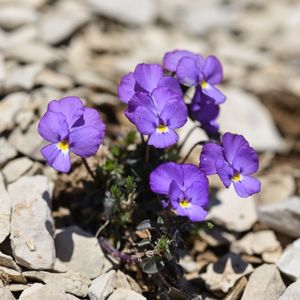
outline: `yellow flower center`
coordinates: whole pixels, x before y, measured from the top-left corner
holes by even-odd
[[[241,181],[242,177],[241,174],[237,173],[236,173],[232,176],[232,180],[235,182],[237,182]]]
[[[208,83],[207,82],[203,80],[201,83],[201,87],[204,89],[206,89],[208,87]]]
[[[181,207],[185,208],[189,208],[190,206],[190,202],[187,200],[186,199],[182,199],[179,204],[180,204]]]
[[[65,152],[69,150],[69,143],[65,140],[61,141],[57,144],[57,145],[59,149]]]
[[[160,124],[159,124],[157,128],[157,132],[160,133],[164,133],[168,132],[168,127],[166,125]]]

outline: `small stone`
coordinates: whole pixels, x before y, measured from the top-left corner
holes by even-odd
[[[277,151],[281,149],[283,141],[279,133],[276,128],[270,113],[256,97],[240,89],[234,88],[229,88],[223,89],[222,87],[222,91],[227,97],[226,105],[222,105],[219,119],[220,121],[220,127],[223,132],[235,132],[238,127],[238,133],[244,135],[252,147],[259,151]]]
[[[254,268],[249,264],[244,261],[237,255],[233,253],[229,253],[221,258],[215,263],[210,263],[207,268],[206,272],[199,276],[205,281],[207,288],[213,291],[221,291],[226,294],[235,284],[240,278],[252,272]]]
[[[12,293],[10,291],[7,287],[0,287],[0,299],[3,300],[16,300]]]
[[[237,300],[241,298],[241,294],[242,294],[247,284],[248,280],[247,281],[246,277],[243,277],[238,280],[238,281],[234,286],[229,292],[224,299],[225,300]]]
[[[8,161],[13,158],[17,155],[17,152],[13,146],[9,144],[5,138],[3,137],[1,137],[0,140],[0,167],[2,167]]]
[[[56,254],[59,261],[60,261],[66,266],[69,271],[76,272],[80,273],[87,277],[91,279],[95,278],[101,274],[103,270],[106,259],[97,239],[90,234],[84,231],[76,226],[71,226],[58,231],[55,237]],[[72,243],[68,242],[72,240]]]
[[[17,66],[9,71],[5,80],[4,85],[5,89],[9,91],[13,91],[21,89],[28,90],[32,89],[34,85],[35,81],[35,79],[40,71],[42,70],[42,65],[33,63],[35,64],[30,64],[23,66]]]
[[[247,285],[244,292],[241,300],[249,300],[258,299],[263,300],[278,299],[279,297],[286,288],[279,271],[275,265],[264,264],[257,268],[250,277]]]
[[[95,0],[89,0],[91,7],[94,12],[116,20],[122,22],[129,24],[138,25],[142,25],[150,23],[155,20],[156,14],[156,8],[155,3],[150,0],[126,0],[126,3],[122,0],[99,1]]]
[[[39,24],[40,37],[44,41],[50,44],[57,44],[63,41],[68,38],[79,28],[83,25],[90,19],[90,15],[88,11],[85,6],[80,4],[80,2],[70,1],[59,1],[52,11],[44,15]]]
[[[271,228],[288,236],[293,237],[300,237],[300,197],[294,196],[286,200],[279,203],[260,206],[257,210],[258,218],[260,222],[267,225]]]
[[[33,159],[34,160],[43,160],[43,158],[40,152],[40,150],[46,143],[39,135],[37,129],[38,125],[36,121],[35,123],[31,124],[26,132],[23,133],[20,129],[21,128],[16,128],[9,137],[9,143],[15,147],[19,152]]]
[[[140,294],[139,294],[132,290],[123,288],[117,288],[117,289],[113,291],[113,293],[109,296],[107,300],[142,300],[146,300],[146,298]]]
[[[0,101],[0,109],[1,113],[0,124],[0,133],[6,130],[9,130],[13,128],[15,123],[14,121],[17,114],[20,111],[29,103],[29,95],[25,93],[21,92],[17,92],[8,95]]]
[[[258,206],[262,206],[263,205],[279,203],[283,201],[292,196],[295,190],[295,181],[293,176],[289,174],[285,174],[283,171],[279,172],[274,172],[272,169],[272,173],[258,179],[261,181],[261,192],[255,195],[255,199]]]
[[[11,235],[11,245],[14,256],[18,264],[31,269],[52,269],[55,261],[55,249],[53,236],[54,228],[53,219],[51,215],[51,200],[53,188],[53,184],[44,176],[39,175],[30,177],[23,177],[8,186],[9,194],[12,200]]]
[[[45,69],[40,72],[35,81],[35,84],[40,85],[44,85],[44,86],[56,88],[61,89],[71,89],[73,86],[73,82],[70,77],[67,76],[53,71],[49,69]]]
[[[68,300],[68,296],[67,295],[63,290],[58,288],[57,286],[49,284],[44,285],[39,283],[34,283],[32,286],[25,290],[24,290],[20,296],[19,300],[41,300],[39,299],[48,300]]]
[[[241,199],[237,194],[232,186],[228,189],[222,189],[216,194],[217,201],[221,201],[215,205],[210,208],[207,219],[211,220],[217,224],[224,225],[227,229],[232,230],[238,232],[248,231],[257,220],[257,217],[253,195],[247,198]]]
[[[4,277],[7,282],[8,283],[12,282],[16,282],[19,283],[24,284],[27,282],[25,277],[24,277],[22,273],[13,269],[1,266],[0,267],[0,273],[2,280]]]
[[[300,263],[300,239],[298,239],[295,241],[285,249],[277,263],[277,265],[281,272],[283,273],[290,278],[295,281],[300,278],[300,267],[299,269]]]
[[[1,266],[13,269],[19,272],[21,271],[19,267],[15,262],[12,257],[1,252],[0,253],[0,266]]]
[[[2,174],[0,171],[0,244],[4,241],[9,234],[10,233],[10,229],[11,209],[11,201],[8,193],[4,184],[4,179]]]
[[[34,10],[29,6],[22,4],[18,3],[17,5],[13,3],[8,3],[6,4],[1,4],[0,13],[0,26],[6,29],[10,30],[26,24],[35,22],[37,20],[38,16],[37,11]]]
[[[30,124],[31,124],[35,117],[34,112],[30,110],[31,111],[22,111],[18,113],[15,120],[17,125],[22,131],[26,131],[28,128]]]
[[[5,56],[14,59],[22,63],[29,63],[48,64],[56,62],[61,60],[61,53],[56,49],[50,47],[43,43],[39,42],[28,41],[28,42],[19,43],[5,49]]]
[[[235,236],[232,234],[221,229],[217,227],[214,227],[214,228],[206,230],[201,229],[198,233],[201,239],[202,240],[210,246],[213,247],[228,245],[232,242],[235,241]]]
[[[115,283],[115,288],[118,288],[131,289],[131,287],[128,281],[126,276],[122,271],[118,270],[116,275],[117,277]]]
[[[180,258],[179,264],[181,265],[186,273],[192,273],[197,271],[198,269],[197,263],[194,260],[190,255],[185,255],[184,257]]]
[[[15,283],[11,283],[13,284],[9,284],[8,287],[11,292],[21,292],[28,288],[29,286],[25,284]]]
[[[113,269],[109,272],[101,275],[92,281],[92,283],[90,287],[89,286],[89,290],[88,294],[90,298],[90,300],[104,300],[113,292],[116,280],[117,280],[116,272]]]
[[[66,272],[68,273],[53,273],[42,271],[27,271],[22,274],[27,278],[38,280],[43,282],[47,284],[55,286],[56,288],[79,297],[86,297],[88,291],[88,287],[91,282],[88,278],[78,273]]]
[[[32,160],[31,160],[26,157],[21,157],[9,162],[3,169],[3,175],[5,176],[7,183],[10,183],[15,181],[24,174],[28,171],[30,170],[33,165],[33,164]]]
[[[254,255],[252,254],[260,255],[266,252],[271,252],[275,251],[279,248],[281,248],[280,244],[277,240],[275,235],[273,231],[269,230],[263,230],[261,231],[255,232],[251,232],[246,235],[241,239],[232,243],[231,250],[237,253],[245,253],[249,255]]]
[[[300,279],[298,280],[292,284],[288,286],[288,287],[279,298],[278,300],[299,300],[300,298]]]

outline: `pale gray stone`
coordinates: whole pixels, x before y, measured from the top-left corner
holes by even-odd
[[[108,1],[88,0],[91,6],[93,11],[97,13],[117,20],[125,23],[141,25],[151,23],[155,18],[157,13],[155,3],[150,0],[112,0]]]
[[[269,230],[263,230],[261,231],[255,232],[251,232],[246,235],[241,239],[237,241],[234,241],[231,245],[231,250],[238,253],[244,253],[250,255],[260,255],[266,252],[271,252],[275,251],[279,248],[281,248],[280,244],[276,238],[276,237],[273,231]]]
[[[4,179],[2,174],[0,171],[0,243],[2,243],[10,233],[10,228],[11,208],[11,201],[9,195],[6,190],[6,188],[4,184]]]
[[[254,270],[253,274],[250,275],[249,281],[246,287],[241,300],[249,300],[258,299],[263,300],[278,299],[286,287],[280,275],[279,271],[275,265],[264,264]]]
[[[15,298],[8,288],[6,287],[0,287],[0,299],[3,300],[15,300]]]
[[[88,288],[91,282],[88,278],[78,273],[69,272],[65,273],[53,273],[42,271],[27,271],[22,274],[27,278],[41,281],[47,284],[52,285],[61,290],[79,297],[86,297],[88,292]]]
[[[4,267],[13,269],[19,272],[21,271],[21,270],[17,264],[15,262],[12,257],[1,252],[0,253],[0,266],[2,266]]]
[[[22,157],[11,161],[4,167],[2,171],[4,176],[6,179],[7,183],[10,183],[15,181],[24,174],[31,169],[33,165],[33,161],[29,159],[26,157]]]
[[[29,111],[22,111],[18,113],[15,120],[18,127],[23,131],[27,130],[29,126],[35,118],[34,112],[31,110],[27,110]]]
[[[8,4],[1,4],[0,9],[0,26],[6,29],[13,29],[25,24],[32,23],[36,21],[38,17],[38,12],[33,9],[29,6],[22,4],[6,3]]]
[[[278,300],[299,300],[300,298],[300,279],[290,285],[288,287],[279,298]]]
[[[8,130],[12,129],[15,123],[15,118],[18,112],[22,110],[29,102],[29,95],[25,93],[21,92],[15,92],[17,93],[12,93],[5,97],[0,101],[0,109],[1,113],[0,124],[0,133],[4,131],[4,130]]]
[[[27,63],[34,63],[47,64],[55,62],[61,60],[61,53],[59,50],[52,48],[44,43],[33,41],[26,41],[24,42],[16,43],[8,48],[5,49],[5,56],[16,60],[20,62]]]
[[[0,167],[1,167],[9,160],[13,158],[17,155],[17,152],[14,147],[7,142],[6,138],[2,137],[1,139],[0,137]]]
[[[287,247],[286,247],[279,260],[277,263],[277,265],[281,272],[282,272],[293,280],[295,281],[299,279],[300,279],[300,239],[297,239],[297,240]]]
[[[248,231],[257,220],[257,217],[254,199],[253,196],[247,197],[249,198],[242,199],[237,195],[232,185],[229,189],[222,189],[216,194],[216,199],[221,202],[216,205],[211,207],[207,219],[211,220],[217,224],[224,225],[227,229],[239,232]]]
[[[41,148],[46,145],[46,143],[41,137],[38,133],[37,126],[38,126],[38,122],[34,122],[36,123],[31,124],[26,132],[21,132],[20,128],[16,128],[9,137],[9,143],[13,145],[18,151],[31,158],[34,160],[43,160],[43,158],[40,152]]]
[[[95,278],[100,275],[103,271],[106,259],[102,251],[98,241],[95,237],[76,226],[71,226],[58,231],[57,232],[55,238],[56,254],[58,259],[66,266],[69,271],[74,272],[78,272],[91,279]]]
[[[70,77],[67,76],[53,71],[49,69],[43,69],[39,74],[36,79],[35,83],[40,85],[44,85],[48,87],[51,87],[61,89],[71,89],[73,86],[73,82]]]
[[[118,288],[109,296],[108,300],[146,300],[146,298],[140,294],[139,294],[134,291],[130,289],[122,288]]]
[[[220,123],[220,127],[223,132],[233,132],[241,134],[247,139],[252,147],[260,151],[277,151],[282,149],[283,141],[279,133],[276,128],[270,113],[256,97],[238,88],[221,88],[222,92],[227,96],[226,104],[221,106],[221,110],[219,119]]]
[[[6,77],[4,84],[5,89],[9,91],[13,91],[21,89],[29,90],[33,88],[35,81],[35,79],[38,74],[42,69],[42,65],[38,64],[28,64],[30,65],[22,66],[17,66],[9,71]]]
[[[116,271],[112,270],[107,273],[101,275],[92,281],[92,283],[89,289],[88,295],[91,300],[104,300],[113,292],[116,280],[117,280]]]
[[[26,279],[23,274],[18,271],[17,271],[13,269],[2,266],[0,266],[0,272],[2,276],[2,278],[7,278],[9,282],[15,282],[19,283],[24,284],[27,282]]]
[[[291,237],[300,237],[300,197],[294,196],[287,200],[279,203],[271,204],[258,207],[257,211],[258,215],[258,218],[260,222],[267,225],[271,228],[277,231],[285,234]]]
[[[40,37],[44,41],[50,44],[57,44],[63,41],[70,36],[79,28],[87,22],[91,17],[89,12],[86,7],[79,2],[71,1],[59,1],[54,10],[44,15],[39,24]]]
[[[237,255],[233,253],[229,253],[221,258],[215,263],[210,263],[207,268],[206,272],[201,274],[200,277],[204,280],[207,287],[209,289],[212,291],[221,291],[226,294],[235,284],[240,278],[252,272],[253,266],[244,261]]]
[[[54,285],[50,284],[43,285],[43,284],[38,283],[34,283],[32,286],[23,291],[21,295],[20,296],[19,300],[41,300],[39,299],[48,300],[68,300],[68,297],[66,293],[61,289]]]
[[[23,177],[8,186],[9,194],[12,200],[11,235],[11,245],[14,256],[18,264],[31,269],[52,269],[55,261],[55,249],[53,235],[54,228],[53,219],[51,215],[51,200],[53,188],[53,184],[44,176],[39,175],[30,177]]]

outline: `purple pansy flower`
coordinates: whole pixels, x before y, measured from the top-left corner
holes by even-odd
[[[129,102],[128,109],[125,114],[137,127],[140,133],[144,135],[149,135],[148,144],[158,148],[165,148],[175,144],[178,140],[178,136],[175,129],[183,126],[187,120],[187,108],[181,97],[168,88],[160,87],[153,90],[151,94],[141,93],[136,93]]]
[[[118,94],[121,101],[127,104],[131,100],[135,93],[142,92],[151,94],[154,89],[158,87],[167,87],[179,95],[182,95],[182,91],[180,86],[177,80],[170,76],[164,76],[163,69],[160,65],[156,64],[138,64],[133,72],[131,72],[123,76],[120,82],[118,89]]]
[[[207,175],[218,174],[226,188],[228,188],[232,182],[238,195],[244,198],[260,191],[260,182],[255,178],[250,175],[254,173],[258,170],[258,157],[256,151],[250,147],[248,143],[243,136],[229,133],[225,133],[222,137],[222,144],[220,145],[213,143],[204,144],[200,157],[200,169],[204,171]]]
[[[218,133],[219,125],[216,120],[218,116],[219,112],[219,106],[214,103],[213,99],[204,94],[201,89],[197,88],[195,94],[189,107],[189,113],[192,119],[196,120],[201,123],[203,129],[209,134],[214,134]]]
[[[150,187],[153,192],[164,195],[169,196],[169,202],[172,208],[178,215],[187,217],[194,222],[199,222],[204,220],[207,214],[203,207],[207,206],[208,200],[208,180],[204,173],[200,169],[193,165],[189,164],[179,164],[171,162],[167,162],[157,167],[150,175]]]
[[[46,140],[52,143],[42,148],[41,152],[48,164],[58,171],[64,172],[66,173],[70,171],[71,167],[70,151],[81,157],[90,157],[96,153],[101,143],[105,133],[105,126],[101,118],[96,110],[91,108],[86,108],[78,97],[71,96],[60,99],[51,101],[48,105],[47,111],[39,122],[38,127],[39,134]]]
[[[193,53],[189,51],[183,50],[176,50],[171,52],[166,53],[163,60],[163,65],[165,69],[171,72],[176,72],[176,75],[180,83],[189,86],[195,86],[201,88],[202,92],[214,100],[215,104],[219,104],[223,103],[226,99],[225,95],[219,90],[214,86],[221,82],[223,78],[223,73],[222,66],[220,62],[217,57],[211,55],[206,58],[198,54]]]

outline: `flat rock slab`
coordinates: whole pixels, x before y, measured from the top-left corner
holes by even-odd
[[[267,225],[273,229],[277,231],[285,234],[291,237],[300,237],[300,197],[294,196],[285,201],[279,203],[261,206],[257,210],[258,214],[258,218],[260,222]]]
[[[156,8],[154,2],[150,0],[115,0],[105,1],[89,0],[90,5],[94,12],[117,20],[129,24],[134,24],[141,25],[151,23],[156,17]]]
[[[114,291],[109,297],[108,300],[142,300],[146,300],[146,298],[140,294],[139,294],[132,290],[123,288],[119,288],[115,290]]]
[[[21,271],[19,267],[15,262],[12,257],[1,252],[0,253],[0,266],[1,266],[13,269],[20,272]]]
[[[53,285],[47,285],[49,284],[44,285],[40,283],[34,283],[32,286],[23,291],[21,295],[20,296],[19,300],[42,300],[40,299],[47,300],[69,300],[68,295],[62,290]]]
[[[242,300],[255,300],[253,299],[265,300],[278,299],[285,289],[285,285],[280,275],[280,273],[276,266],[277,265],[272,265],[264,264],[256,269],[250,277],[242,297]]]
[[[1,139],[0,137],[0,167],[4,165],[5,165],[6,162],[13,158],[17,155],[17,152],[15,148],[11,145],[8,142],[3,136]]]
[[[300,279],[299,279],[288,287],[280,297],[278,300],[299,300],[300,298]]]
[[[222,105],[219,119],[220,121],[220,127],[223,132],[236,132],[245,136],[245,137],[249,142],[251,146],[260,151],[275,151],[281,149],[283,140],[276,128],[270,113],[264,105],[255,96],[245,92],[241,89],[235,88],[227,88],[222,90],[227,97],[226,105]]]
[[[277,265],[281,272],[282,272],[293,280],[295,281],[300,278],[300,239],[297,239],[297,240],[293,242],[293,244],[288,246],[284,251],[281,256],[277,264]]]
[[[116,284],[117,278],[117,276],[116,271],[112,270],[107,273],[101,275],[92,281],[92,283],[89,289],[88,295],[91,300],[105,300],[113,291]]]
[[[28,271],[23,273],[23,275],[28,278],[40,281],[50,285],[53,285],[61,290],[79,297],[86,297],[88,292],[88,288],[91,282],[88,278],[78,273],[53,273],[42,271]]]
[[[55,261],[55,249],[53,235],[54,231],[53,219],[51,215],[51,199],[53,188],[53,184],[44,176],[40,176],[24,177],[13,183],[8,186],[9,194],[12,200],[11,235],[11,245],[13,253],[17,263],[30,269],[52,269]]]
[[[217,193],[216,197],[219,202],[212,206],[209,212],[207,219],[211,220],[216,223],[224,226],[228,229],[238,232],[248,231],[257,220],[257,217],[254,199],[253,196],[243,199],[238,196],[232,186],[228,189],[222,189]]]
[[[0,299],[3,300],[15,300],[15,298],[8,288],[6,287],[0,287]]]
[[[76,226],[71,226],[58,231],[55,236],[55,241],[56,253],[58,260],[64,264],[69,271],[81,273],[83,275],[91,279],[95,278],[101,274],[106,264],[106,259],[97,239],[90,234],[84,231]]]
[[[6,179],[7,183],[10,183],[15,181],[24,174],[31,169],[33,165],[33,161],[29,159],[26,157],[22,157],[11,161],[3,168],[3,173]]]
[[[0,171],[0,243],[2,243],[9,234],[10,232],[10,228],[11,208],[11,201],[9,195],[6,190],[6,188],[4,184],[4,179],[2,174]]]
[[[204,280],[207,287],[209,289],[212,291],[220,291],[226,293],[232,288],[239,279],[253,271],[252,265],[244,261],[237,255],[233,253],[229,253],[221,258],[215,263],[209,264],[205,273],[201,274],[200,277]]]

